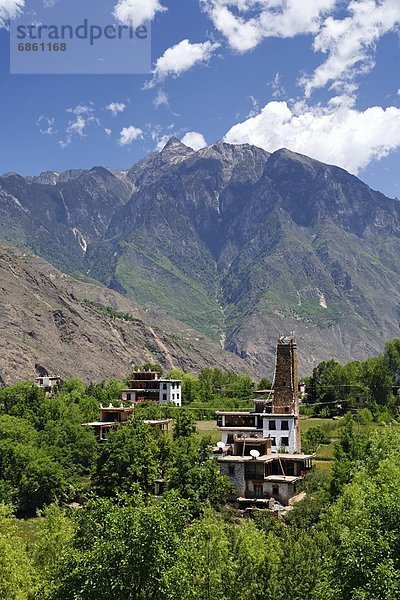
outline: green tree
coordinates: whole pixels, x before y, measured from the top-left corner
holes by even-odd
[[[174,427],[173,434],[174,439],[189,437],[193,436],[196,432],[196,425],[194,419],[193,414],[187,410],[181,409],[177,414]]]
[[[8,508],[0,504],[0,598],[7,600],[27,600],[31,598],[36,586],[36,575],[28,555],[24,544],[18,534],[17,522],[11,515]]]
[[[175,497],[156,503],[145,504],[140,494],[133,494],[130,498],[119,505],[105,499],[97,499],[89,502],[75,516],[77,529],[72,550],[60,566],[57,575],[57,588],[51,595],[52,600],[74,600],[79,597],[88,600],[151,600],[155,598],[159,600],[167,600],[165,574],[174,563],[176,550],[181,538],[183,529],[187,522],[187,504]]]
[[[134,418],[129,424],[120,427],[110,432],[107,443],[102,446],[97,467],[96,481],[97,487],[103,494],[110,495],[131,490],[136,482],[143,491],[150,492],[159,473],[158,464],[158,450],[156,441],[149,426],[138,418]]]
[[[45,396],[44,392],[35,384],[31,382],[23,382],[11,386],[0,389],[0,411],[6,414],[17,417],[23,418],[34,424],[39,417],[44,402]]]
[[[195,436],[181,438],[177,440],[171,462],[171,467],[167,474],[168,489],[176,490],[182,498],[189,500],[192,514],[197,515],[201,514],[206,504],[210,503],[213,507],[217,507],[228,498],[232,490],[232,485],[229,479],[220,475],[217,463],[209,458],[209,446],[210,440],[204,439],[199,441]]]

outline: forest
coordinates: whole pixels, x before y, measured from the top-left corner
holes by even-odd
[[[398,390],[400,367],[400,340],[392,340],[380,357],[342,366],[332,361],[320,364],[306,381],[308,391],[303,407],[305,422],[312,422],[314,417],[339,418],[333,461],[327,470],[317,466],[303,484],[307,495],[283,520],[264,510],[245,515],[227,500],[231,491],[230,481],[219,475],[217,463],[210,459],[210,439],[199,433],[195,423],[217,409],[248,405],[255,387],[268,387],[268,380],[254,384],[248,377],[205,368],[198,376],[183,375],[184,409],[138,406],[130,423],[111,432],[106,443],[98,444],[91,429],[81,425],[98,417],[99,404],[115,402],[125,382],[111,381],[88,385],[75,377],[64,382],[54,397],[47,399],[42,391],[29,381],[0,389],[0,598],[24,600],[115,599],[205,600],[262,599],[271,596],[278,600],[360,600],[397,599],[400,595],[400,429],[398,421]],[[164,435],[143,423],[143,419],[158,416],[174,417],[175,425],[172,435]],[[156,478],[164,478],[167,487],[162,497],[153,496],[153,485]],[[310,427],[303,443],[312,444],[318,428]]]

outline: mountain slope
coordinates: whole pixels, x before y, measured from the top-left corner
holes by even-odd
[[[221,142],[195,152],[173,137],[161,153],[153,153],[124,173],[98,168],[66,174],[46,173],[28,180],[12,175],[0,179],[0,238],[27,246],[66,271],[83,273],[124,294],[138,304],[162,309],[174,318],[189,325],[242,358],[260,373],[272,372],[275,337],[294,329],[302,349],[302,367],[305,372],[322,359],[334,357],[339,360],[360,359],[380,351],[385,340],[399,335],[400,301],[400,206],[345,171],[283,149],[271,154],[250,145],[234,146]]]
[[[204,366],[219,366],[241,372],[251,372],[239,358],[222,350],[219,346],[188,327],[168,317],[160,311],[156,313],[135,305],[115,292],[97,284],[77,280],[60,272],[49,264],[30,253],[0,247],[0,381],[11,383],[21,379],[32,378],[42,366],[51,374],[59,374],[64,377],[78,375],[89,381],[115,377],[124,378],[131,372],[133,365],[148,362],[160,362],[168,369],[179,367],[189,371],[197,371]]]

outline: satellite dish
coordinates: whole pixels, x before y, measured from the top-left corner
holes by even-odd
[[[224,447],[225,449],[225,443],[221,441],[220,440],[217,444],[217,447],[222,450]]]
[[[258,450],[254,449],[250,451],[250,455],[255,459],[259,457],[260,456],[260,452]]]

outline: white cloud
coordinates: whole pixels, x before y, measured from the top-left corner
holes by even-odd
[[[164,90],[160,89],[157,92],[156,96],[154,99],[153,104],[155,108],[159,108],[162,106],[166,106],[164,107],[169,108],[169,98],[167,94]]]
[[[117,5],[115,7],[113,13],[116,19],[125,24],[137,27],[148,21],[152,21],[158,12],[162,12],[168,10],[157,0],[119,0]]]
[[[113,102],[106,106],[106,110],[110,111],[111,113],[114,117],[121,113],[126,109],[126,105],[123,103]]]
[[[69,121],[66,131],[66,136],[65,140],[61,140],[59,143],[62,148],[66,147],[72,142],[74,138],[80,138],[85,137],[88,125],[93,124],[99,125],[99,122],[95,115],[93,104],[87,105],[80,104],[74,108],[67,109],[67,112],[74,115],[73,119]]]
[[[374,159],[380,159],[393,150],[400,147],[400,109],[395,107],[384,108],[376,106],[360,111],[355,108],[353,99],[343,96],[332,99],[327,107],[320,106],[310,107],[303,103],[291,107],[285,102],[269,102],[257,116],[252,117],[232,127],[225,137],[225,141],[233,144],[250,143],[272,152],[284,147],[328,163],[340,166],[355,174],[365,167]]]
[[[207,146],[207,143],[204,137],[201,133],[192,131],[185,134],[185,136],[181,139],[182,143],[196,151]]]
[[[270,85],[272,89],[272,95],[274,99],[280,99],[286,96],[286,92],[285,88],[282,83],[281,73],[277,72],[274,78],[271,82]]]
[[[138,139],[143,139],[143,131],[140,129],[133,126],[129,126],[122,129],[120,133],[119,144],[122,145],[129,145]]]
[[[328,54],[327,60],[315,70],[312,76],[302,78],[301,82],[304,86],[307,97],[316,88],[321,88],[332,82],[336,89],[354,90],[354,80],[357,74],[368,72],[374,65],[374,52],[376,44],[383,35],[398,28],[400,21],[400,0],[353,0],[348,7],[349,15],[340,20],[332,17],[327,18],[321,30],[314,40],[314,48],[316,52],[322,52]]]
[[[154,87],[157,80],[162,80],[169,76],[173,76],[177,77],[197,64],[207,62],[211,57],[214,52],[220,45],[207,41],[203,43],[190,43],[187,38],[179,43],[167,49],[161,57],[156,61],[155,68],[153,72],[154,78],[146,87]]]
[[[55,128],[54,129],[55,119],[52,117],[46,117],[45,115],[41,115],[37,121],[37,123],[36,123],[39,128],[41,134],[44,135],[53,135],[57,132]]]
[[[107,137],[111,136],[112,132],[112,130],[108,128],[105,128],[104,131]]]
[[[0,0],[0,28],[6,27],[6,21],[14,18],[22,11],[25,5],[25,0]]]
[[[254,48],[264,39],[270,37],[290,38],[299,34],[318,33],[324,18],[335,6],[338,0],[200,0],[202,6],[211,19],[216,29],[222,33],[232,48],[239,52],[245,52]]]

